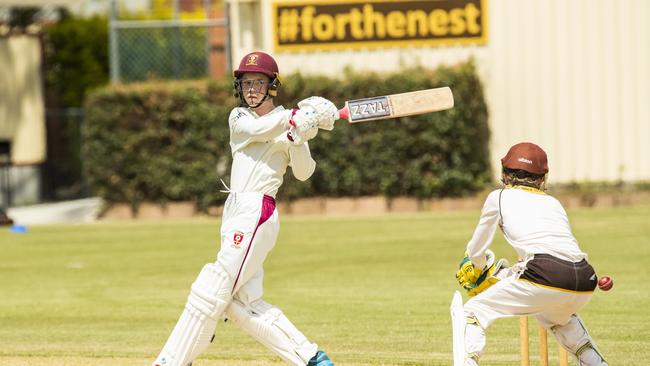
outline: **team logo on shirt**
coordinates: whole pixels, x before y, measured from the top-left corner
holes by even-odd
[[[232,247],[239,247],[244,238],[244,233],[240,231],[235,231],[233,236],[233,240],[234,246]]]

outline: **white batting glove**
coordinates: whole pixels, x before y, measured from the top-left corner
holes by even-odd
[[[296,145],[299,145],[315,137],[318,132],[318,123],[319,121],[317,115],[311,110],[295,109],[289,122],[290,126],[289,130],[287,134],[288,139]]]
[[[324,98],[317,96],[313,96],[299,102],[298,107],[302,109],[311,109],[318,117],[318,127],[322,129],[331,131],[334,127],[334,123],[339,117],[338,108],[330,101]]]

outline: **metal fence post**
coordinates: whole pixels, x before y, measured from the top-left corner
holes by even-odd
[[[117,15],[118,9],[117,0],[110,0],[109,34],[109,51],[110,73],[110,78],[112,83],[116,83],[120,81],[119,58],[118,35],[117,28],[115,22],[117,19]]]
[[[225,37],[225,49],[226,71],[226,75],[232,75],[231,73],[233,69],[232,64],[231,56],[232,48],[232,41],[230,25],[230,4],[227,0],[224,4],[224,17]]]

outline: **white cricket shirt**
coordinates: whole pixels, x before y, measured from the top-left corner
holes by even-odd
[[[540,191],[523,189],[515,187],[495,190],[489,194],[484,204],[479,222],[470,241],[467,245],[467,251],[474,265],[482,268],[485,264],[485,252],[492,241],[497,227],[500,223],[506,239],[515,250],[520,258],[526,258],[533,254],[546,253],[567,261],[577,262],[586,258],[586,254],[581,251],[575,238],[572,233],[567,215],[563,207],[557,199]]]
[[[294,176],[300,180],[306,180],[312,175],[315,169],[315,162],[311,157],[310,151],[307,143],[297,146],[290,142],[286,136],[292,112],[279,105],[266,115],[260,117],[248,108],[234,108],[229,115],[230,143],[233,158],[230,181],[230,190],[234,192],[259,192],[274,197],[282,183],[287,166],[291,166]]]

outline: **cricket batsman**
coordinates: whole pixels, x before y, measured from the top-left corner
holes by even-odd
[[[299,108],[288,110],[281,106],[275,106],[274,99],[281,84],[277,64],[271,56],[262,52],[252,52],[243,58],[234,73],[235,94],[240,98],[241,106],[233,109],[229,116],[230,144],[233,158],[231,172],[229,194],[224,207],[221,229],[221,247],[215,262],[206,264],[192,285],[184,310],[161,352],[154,362],[153,366],[189,366],[213,341],[217,324],[223,318],[229,319],[289,364],[297,366],[334,366],[328,356],[300,332],[279,309],[263,300],[263,262],[275,244],[279,230],[279,222],[275,199],[276,194],[283,181],[283,175],[289,165],[296,179],[305,181],[313,174],[315,167],[307,141],[315,137],[319,128],[331,130],[339,115],[335,105],[322,97],[310,97],[298,103]]]
[[[456,275],[458,282],[473,297],[463,306],[466,319],[465,334],[465,366],[477,366],[486,344],[486,332],[495,320],[508,317],[534,315],[543,327],[552,331],[559,343],[577,359],[578,365],[591,366],[608,365],[577,313],[590,301],[597,283],[595,271],[587,261],[587,255],[581,251],[570,227],[567,215],[559,201],[545,193],[543,189],[548,171],[547,155],[540,147],[532,143],[525,142],[513,145],[502,159],[502,181],[506,187],[491,192],[485,201],[478,225],[466,249],[466,254]],[[488,249],[493,239],[497,226],[501,229],[506,240],[514,249],[521,261],[509,268],[503,260],[496,261],[494,254]]]

